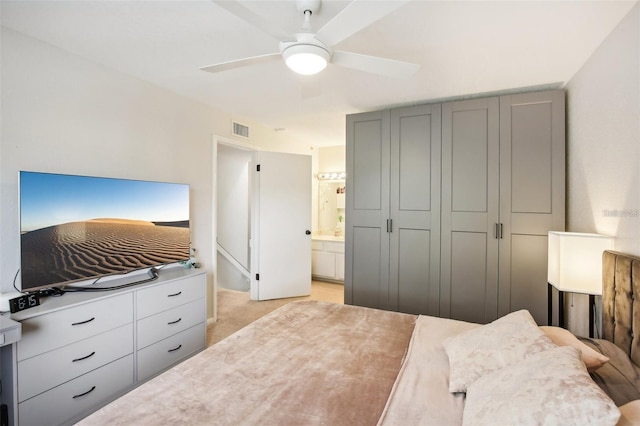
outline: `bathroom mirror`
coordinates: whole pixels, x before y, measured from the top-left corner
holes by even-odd
[[[345,180],[333,180],[331,181],[320,181],[318,185],[318,196],[319,200],[318,207],[318,233],[321,235],[344,237],[345,207]]]

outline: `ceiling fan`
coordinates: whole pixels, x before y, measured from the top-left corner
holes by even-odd
[[[267,33],[280,41],[278,52],[220,63],[200,68],[201,70],[214,73],[276,60],[283,58],[288,67],[299,74],[310,75],[322,71],[329,63],[340,66],[389,77],[404,78],[412,75],[418,70],[419,65],[390,59],[342,51],[335,51],[331,47],[394,11],[411,0],[375,1],[362,1],[354,0],[324,26],[314,33],[311,26],[311,16],[319,11],[322,0],[296,0],[297,10],[303,14],[304,20],[301,30],[292,41],[290,35],[244,6],[239,0],[214,0],[214,2],[242,19]]]

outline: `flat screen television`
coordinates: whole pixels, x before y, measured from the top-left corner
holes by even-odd
[[[190,255],[189,202],[189,185],[183,184],[21,171],[20,178],[21,290],[24,292],[82,282],[91,283],[102,277],[153,268],[172,263],[187,261]]]

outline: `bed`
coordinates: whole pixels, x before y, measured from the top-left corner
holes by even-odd
[[[291,302],[193,357],[149,381],[82,420],[81,425],[156,425],[160,424],[221,425],[399,425],[546,424],[576,424],[621,425],[636,424],[640,416],[640,333],[640,304],[633,296],[640,288],[640,259],[615,252],[603,253],[603,339],[578,339],[562,328],[537,326],[527,311],[518,311],[485,325],[428,316],[419,316],[352,306],[310,301]]]

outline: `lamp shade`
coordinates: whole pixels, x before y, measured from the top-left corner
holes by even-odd
[[[598,295],[602,295],[602,253],[612,248],[613,244],[613,237],[598,234],[565,232],[553,232],[548,233],[548,282],[560,291]]]

